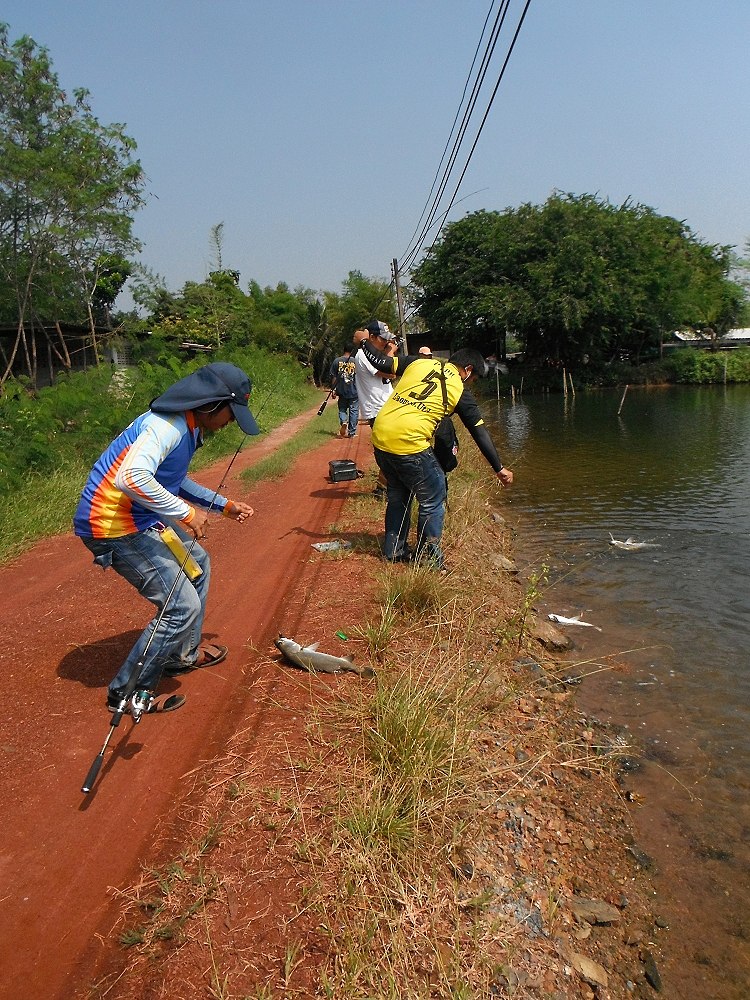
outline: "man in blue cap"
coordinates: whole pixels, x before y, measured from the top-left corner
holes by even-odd
[[[204,366],[167,389],[113,441],[96,462],[83,489],[73,522],[74,530],[102,568],[112,567],[158,609],[156,614],[109,685],[107,707],[112,713],[122,709],[123,693],[135,669],[141,664],[136,687],[149,712],[173,711],[186,702],[183,694],[159,698],[154,693],[162,674],[175,675],[216,664],[227,658],[227,647],[200,641],[210,577],[210,558],[199,542],[206,538],[208,511],[216,511],[242,524],[254,512],[247,504],[229,499],[188,479],[188,466],[205,433],[215,432],[235,419],[244,434],[259,434],[259,428],[247,405],[252,383],[243,370],[229,363],[219,362]],[[165,542],[172,528],[184,545],[193,544],[191,555],[197,565],[189,576],[184,557],[177,557]]]

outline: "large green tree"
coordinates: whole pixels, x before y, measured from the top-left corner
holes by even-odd
[[[1,318],[17,326],[15,342],[2,359],[0,386],[7,379],[19,353],[25,357],[29,377],[36,378],[35,330],[53,328],[63,320],[88,323],[95,358],[97,354],[97,324],[129,273],[128,256],[139,247],[132,233],[133,215],[142,202],[145,179],[139,162],[134,159],[135,143],[120,124],[102,125],[93,114],[87,90],[76,89],[70,97],[61,88],[47,51],[26,36],[10,43],[7,26],[0,23],[0,300]],[[50,340],[61,361],[66,362],[59,342]]]
[[[162,356],[188,346],[209,352],[235,347],[241,348],[254,345],[296,356],[303,364],[310,365],[313,349],[326,329],[325,309],[317,292],[303,287],[292,290],[282,282],[273,287],[262,287],[255,279],[249,283],[247,293],[241,289],[239,272],[226,268],[211,271],[203,281],[187,281],[178,293],[168,291],[161,277],[142,267],[137,267],[131,285],[134,301],[147,315],[122,317],[127,329],[135,337],[148,330],[148,341],[141,344],[144,351]]]
[[[342,284],[341,293],[326,293],[327,306],[333,335],[336,339],[338,348],[351,341],[351,337],[355,330],[373,319],[381,320],[396,329],[397,323],[397,314],[391,284],[383,279],[366,277],[360,270],[351,270]]]
[[[698,240],[684,223],[629,201],[619,207],[595,196],[554,193],[542,207],[528,204],[501,212],[480,211],[450,225],[412,275],[422,316],[430,326],[450,333],[454,347],[469,344],[502,354],[508,332],[519,338],[528,360],[568,364],[601,363],[625,355],[636,364],[645,354],[657,351],[665,334],[683,325],[712,324],[726,328],[738,313],[743,295],[728,278],[729,262],[727,248],[710,246]]]
[[[379,318],[395,327],[396,313],[390,284],[382,279],[370,278],[355,270],[349,273],[339,292],[319,292],[300,286],[292,289],[285,283],[263,287],[255,280],[250,280],[246,294],[241,288],[239,272],[224,267],[221,243],[222,228],[221,223],[211,229],[217,268],[202,282],[188,281],[179,293],[171,293],[166,289],[162,278],[140,266],[136,268],[131,287],[134,300],[147,315],[145,319],[127,318],[132,332],[149,331],[150,350],[160,354],[162,343],[167,352],[189,343],[209,350],[253,344],[293,355],[308,369],[317,385],[327,381],[330,362],[343,347],[351,344],[353,332],[373,318]]]

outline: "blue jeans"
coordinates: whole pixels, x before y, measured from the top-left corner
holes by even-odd
[[[356,434],[359,412],[358,398],[351,399],[347,399],[337,396],[338,412],[340,424],[348,424],[348,433],[351,437]]]
[[[438,568],[443,568],[443,556],[440,545],[445,513],[446,491],[446,478],[431,448],[413,455],[397,455],[375,448],[375,459],[387,482],[387,503],[385,517],[385,558],[391,561],[401,561],[409,558],[408,539],[412,502],[415,497],[418,505],[416,556],[421,558],[425,557]]]
[[[140,594],[157,607],[157,613],[134,646],[109,686],[110,691],[125,688],[153,633],[153,637],[139,676],[138,687],[153,690],[159,681],[164,665],[169,662],[193,663],[197,660],[210,577],[210,559],[207,552],[196,542],[191,554],[204,572],[192,582],[180,569],[180,564],[162,540],[156,527],[117,538],[103,539],[82,537],[82,542],[94,555],[94,561],[104,569],[111,567],[138,590]],[[188,548],[193,538],[176,525],[175,529]],[[160,620],[159,616],[176,579],[177,585]]]

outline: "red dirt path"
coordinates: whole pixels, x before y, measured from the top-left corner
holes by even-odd
[[[204,634],[230,646],[230,657],[215,669],[167,681],[160,690],[187,692],[188,703],[176,714],[144,718],[137,728],[126,718],[115,733],[94,789],[86,796],[79,789],[108,731],[110,719],[103,706],[106,685],[151,615],[149,606],[113,572],[102,573],[78,540],[69,534],[44,541],[0,572],[2,643],[0,650],[0,696],[2,707],[0,798],[3,804],[3,835],[0,847],[0,1000],[63,1000],[85,988],[106,947],[105,940],[120,911],[109,890],[135,881],[141,858],[153,843],[159,824],[173,809],[182,794],[181,779],[200,762],[216,754],[249,706],[248,679],[271,671],[269,648],[280,631],[294,636],[302,607],[294,596],[310,592],[317,570],[311,543],[326,538],[348,495],[362,491],[356,482],[332,484],[327,480],[328,460],[350,456],[366,467],[372,458],[368,440],[344,441],[334,438],[299,459],[291,476],[246,491],[237,474],[258,461],[313,417],[314,411],[295,419],[240,455],[223,492],[253,504],[256,515],[243,525],[212,517],[208,545],[212,558],[212,582]],[[195,475],[206,486],[217,487],[229,459]]]

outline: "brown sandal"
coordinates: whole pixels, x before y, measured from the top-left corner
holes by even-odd
[[[226,659],[228,652],[228,647],[211,643],[204,643],[199,647],[197,660],[191,664],[184,663],[180,661],[165,665],[164,674],[168,676],[173,676],[216,665]]]

